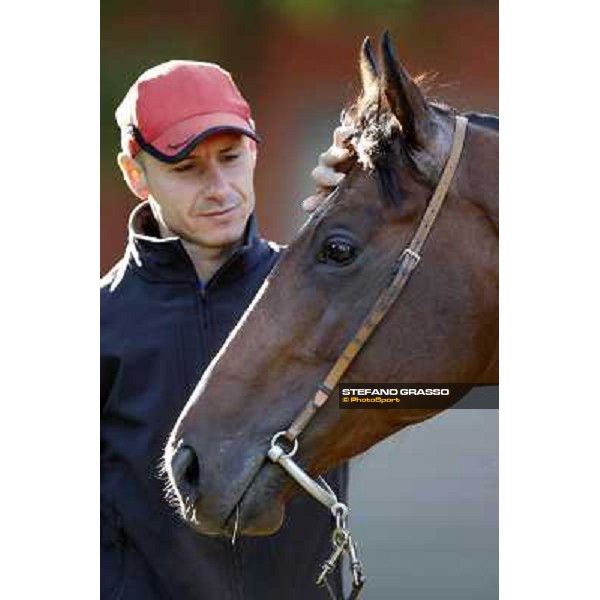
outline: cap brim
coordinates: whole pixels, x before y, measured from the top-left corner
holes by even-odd
[[[237,115],[229,113],[212,113],[214,114],[196,116],[174,125],[154,140],[147,140],[148,144],[156,151],[155,157],[166,162],[177,162],[184,159],[199,143],[210,136],[220,133],[233,132],[248,136],[257,142],[261,141],[260,137],[252,130],[248,122]]]

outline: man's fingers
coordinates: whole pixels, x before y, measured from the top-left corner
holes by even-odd
[[[343,180],[344,174],[335,171],[331,168],[319,165],[313,169],[311,176],[318,186],[326,187],[335,187]]]
[[[329,167],[334,167],[343,162],[349,159],[351,155],[350,149],[338,146],[332,146],[320,155],[319,160],[319,164]]]
[[[322,194],[317,194],[307,198],[302,201],[302,206],[303,210],[310,213],[314,211],[324,200],[326,196]]]
[[[318,165],[312,170],[311,177],[316,182],[317,191],[315,194],[303,200],[302,205],[303,210],[309,213],[314,211],[324,201],[327,196],[345,177],[344,173],[336,171],[336,167],[349,160],[352,154],[352,150],[346,146],[350,136],[356,131],[354,127],[341,125],[335,129],[333,135],[333,145],[320,155]]]
[[[349,126],[341,125],[334,130],[333,137],[334,146],[343,147],[347,143],[349,139],[356,131],[355,127]]]

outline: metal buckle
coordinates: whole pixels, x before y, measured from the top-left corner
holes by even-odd
[[[415,261],[414,266],[417,266],[421,259],[421,256],[410,248],[405,248],[401,255],[401,260],[403,260],[405,255],[409,256]]]

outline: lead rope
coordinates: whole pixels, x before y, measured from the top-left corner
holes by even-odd
[[[460,158],[465,138],[468,119],[463,116],[456,116],[453,143],[450,154],[430,202],[410,243],[398,258],[393,280],[381,293],[354,336],[344,349],[322,383],[317,386],[317,391],[286,431],[280,431],[273,436],[267,457],[278,464],[300,485],[311,495],[330,509],[335,522],[332,538],[333,551],[323,565],[315,583],[325,588],[332,600],[339,600],[326,577],[336,568],[344,553],[348,554],[352,576],[352,591],[347,600],[356,600],[363,586],[365,578],[355,545],[352,539],[347,525],[348,507],[339,501],[330,486],[320,477],[321,485],[313,479],[292,459],[298,449],[298,437],[319,410],[326,402],[351,363],[404,288],[413,271],[421,260],[421,251],[444,201]],[[286,453],[276,442],[282,436],[294,445],[292,450]]]

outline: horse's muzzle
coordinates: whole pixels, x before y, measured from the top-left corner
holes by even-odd
[[[254,466],[245,482],[238,486],[232,486],[232,480],[223,471],[217,480],[207,481],[203,474],[202,462],[194,446],[181,442],[167,460],[171,484],[178,498],[181,513],[186,523],[198,532],[205,535],[217,535],[230,537],[235,529],[241,535],[266,535],[274,533],[281,526],[284,512],[280,496],[282,489],[287,481],[280,467],[271,464],[260,456],[255,457]]]

